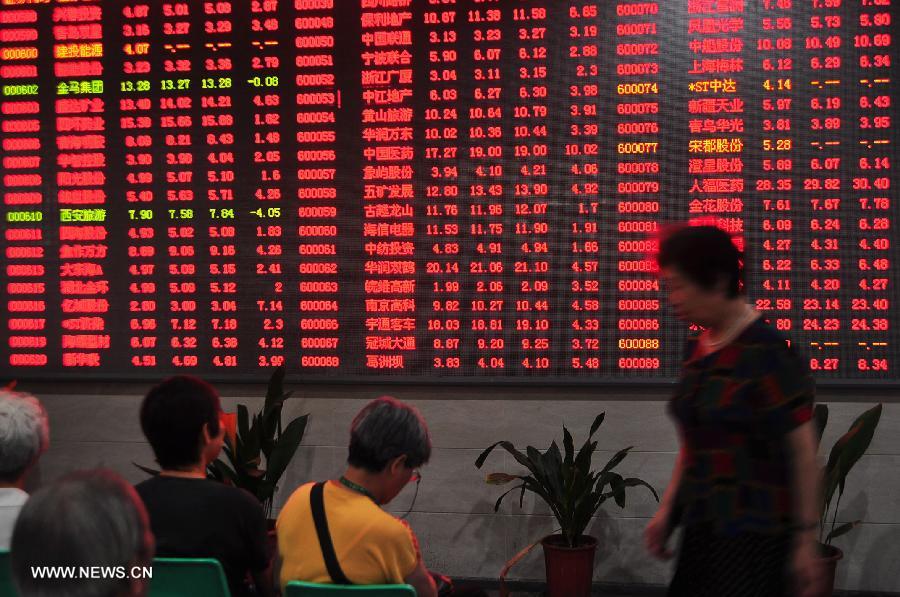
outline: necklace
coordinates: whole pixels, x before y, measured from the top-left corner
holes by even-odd
[[[339,482],[346,487],[369,498],[376,504],[378,504],[378,501],[370,491],[364,487],[358,484],[351,481],[342,475],[339,479]]]
[[[731,342],[749,325],[759,316],[759,312],[747,306],[742,316],[720,335],[718,339],[713,340],[708,333],[704,335],[704,343],[711,352],[718,350]]]

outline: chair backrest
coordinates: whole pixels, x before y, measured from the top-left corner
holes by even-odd
[[[299,581],[292,581],[287,584],[285,597],[410,597],[416,597],[416,590],[411,586],[406,584],[388,585],[348,585],[318,584]]]
[[[10,552],[7,550],[0,550],[0,597],[16,597],[17,593],[15,587],[12,576]]]
[[[189,559],[185,558],[154,558],[152,566],[152,576],[149,593],[150,597],[181,597],[189,595],[194,595],[206,597],[230,597],[230,593],[222,567],[218,560],[210,558]]]

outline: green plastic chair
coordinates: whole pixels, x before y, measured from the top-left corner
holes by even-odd
[[[299,581],[292,581],[287,583],[285,597],[416,597],[416,590],[411,586],[406,584],[386,585],[348,585],[318,584]]]
[[[180,597],[193,596],[214,597],[230,597],[230,593],[223,569],[219,561],[211,558],[154,558],[152,565],[152,576],[149,593],[149,597]]]
[[[0,597],[17,597],[17,593],[13,581],[12,576],[10,552],[7,550],[0,550]]]

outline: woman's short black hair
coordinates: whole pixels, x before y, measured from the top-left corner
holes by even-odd
[[[662,268],[675,268],[689,280],[705,290],[711,291],[724,280],[726,295],[730,298],[736,298],[742,291],[741,283],[742,279],[741,254],[727,233],[716,226],[688,226],[684,225],[673,228],[663,233],[658,256],[658,265]]]
[[[140,414],[141,427],[153,450],[159,465],[165,469],[182,469],[196,464],[200,458],[200,441],[203,425],[207,424],[210,435],[218,435],[219,429],[220,399],[214,388],[203,380],[188,376],[176,376],[164,380],[149,391],[142,404]]]
[[[431,443],[428,430],[424,420],[416,409],[391,397],[385,396],[372,401],[361,410],[352,423],[348,462],[352,466],[376,473],[383,471],[390,461],[399,456],[406,456],[405,465],[410,468],[417,468],[428,462],[431,454]]]

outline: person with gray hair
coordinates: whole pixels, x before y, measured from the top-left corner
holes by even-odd
[[[46,411],[38,400],[32,395],[7,389],[0,389],[0,550],[8,550],[14,525],[21,509],[28,499],[28,495],[24,490],[25,476],[49,445],[49,431]]]
[[[338,480],[303,485],[291,495],[278,517],[277,528],[280,563],[279,579],[282,587],[292,580],[340,584],[387,584],[408,583],[415,588],[419,597],[435,597],[435,583],[423,562],[416,537],[407,523],[382,510],[410,482],[418,479],[418,469],[429,461],[431,453],[431,442],[425,421],[416,409],[390,397],[381,397],[367,404],[354,419],[351,426],[347,470]]]
[[[38,490],[22,508],[13,533],[11,555],[12,576],[20,597],[143,597],[149,587],[149,568],[154,554],[154,542],[145,508],[133,487],[113,471],[100,469],[72,473]],[[74,568],[74,574],[57,574],[55,579],[40,571],[51,567]]]
[[[390,397],[382,397],[371,402],[358,413],[351,424],[348,463],[352,469],[377,473],[383,471],[392,461],[401,458],[404,465],[411,470],[417,469],[427,463],[431,455],[431,443],[428,430],[424,420],[416,409]],[[406,484],[405,482],[398,487],[382,488],[389,493],[396,488],[396,494],[383,496],[382,504],[389,502]]]

